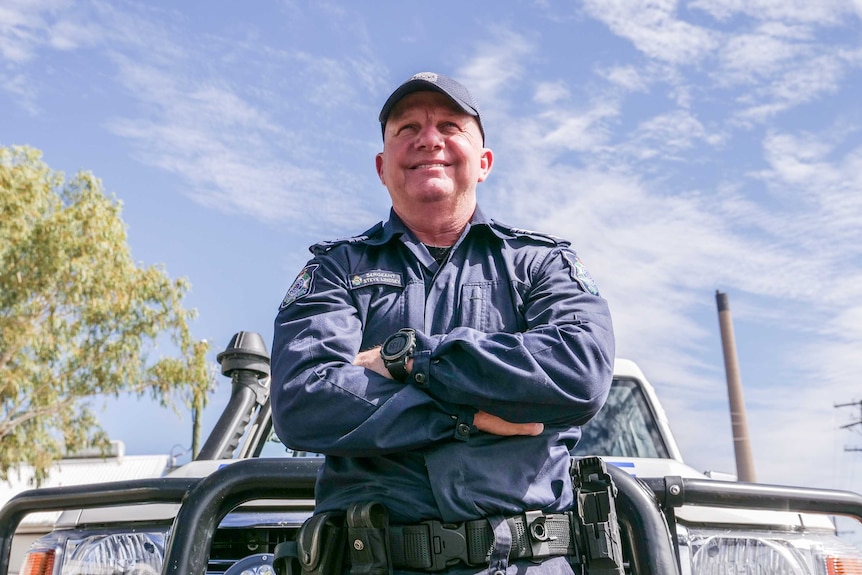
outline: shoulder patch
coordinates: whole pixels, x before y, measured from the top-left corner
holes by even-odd
[[[574,280],[577,281],[583,290],[596,296],[600,295],[597,285],[584,265],[578,256],[564,251],[563,256],[570,266],[570,272]]]
[[[302,269],[287,292],[279,308],[280,310],[287,307],[297,300],[307,295],[312,290],[315,270],[320,266],[317,264],[311,264]]]

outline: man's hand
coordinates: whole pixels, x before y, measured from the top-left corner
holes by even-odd
[[[359,352],[353,362],[354,365],[363,367],[390,379],[394,379],[388,369],[383,362],[380,352],[381,345],[373,348]],[[409,358],[405,367],[408,374],[412,372],[413,359]]]
[[[498,417],[485,412],[479,411],[474,416],[473,425],[481,431],[501,436],[514,436],[518,435],[535,436],[541,434],[544,428],[543,423],[512,423]]]
[[[368,369],[385,377],[391,379],[393,379],[389,371],[384,364],[380,352],[380,346],[379,346],[359,352],[352,364]]]

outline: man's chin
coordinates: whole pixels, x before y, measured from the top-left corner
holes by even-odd
[[[447,180],[441,180],[433,179],[421,183],[421,184],[412,186],[408,191],[408,196],[416,201],[427,202],[443,201],[455,195],[451,182]]]

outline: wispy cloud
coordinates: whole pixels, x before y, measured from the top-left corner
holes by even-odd
[[[457,72],[457,77],[467,85],[480,101],[496,100],[503,105],[506,101],[498,97],[524,73],[524,61],[535,50],[535,46],[521,35],[499,26],[491,27],[489,39],[480,41],[472,58],[467,59]]]
[[[34,58],[38,52],[45,49],[65,51],[93,45],[101,40],[101,29],[81,16],[81,11],[77,10],[74,0],[6,0],[0,8],[0,57],[14,65],[26,62]]]
[[[619,151],[625,151],[636,161],[647,161],[659,158],[664,159],[683,160],[682,152],[686,152],[702,141],[712,148],[720,147],[729,137],[724,131],[710,132],[689,110],[679,109],[652,118],[640,124],[629,137],[630,139],[619,146]]]
[[[607,25],[613,33],[627,40],[650,60],[665,65],[669,82],[678,93],[679,103],[688,105],[690,88],[687,81],[673,72],[687,69],[696,70],[699,65],[713,61],[717,63],[709,78],[718,91],[728,91],[729,87],[742,88],[742,92],[733,96],[739,104],[730,120],[745,126],[765,120],[834,92],[845,77],[848,69],[860,67],[860,54],[850,36],[848,45],[836,48],[835,41],[824,44],[818,36],[828,29],[836,30],[846,26],[848,19],[858,21],[861,9],[841,0],[829,0],[815,5],[808,2],[784,2],[779,0],[690,2],[684,6],[675,0],[656,2],[636,2],[588,0],[583,6],[586,13]],[[709,21],[696,24],[686,21],[684,9],[701,11],[716,19],[712,28]],[[746,19],[740,30],[728,31],[722,23],[734,16]],[[616,77],[617,82],[625,81],[626,77]]]
[[[841,154],[838,149],[844,142],[830,131],[823,134],[800,133],[796,134],[772,133],[764,141],[764,153],[768,168],[755,174],[776,194],[785,199],[782,210],[798,216],[797,237],[794,241],[813,252],[823,251],[818,260],[838,264],[843,263],[846,255],[862,256],[862,228],[858,225],[862,214],[862,148],[853,148]],[[836,244],[832,241],[840,237],[843,242]]]
[[[32,115],[37,115],[41,108],[39,102],[40,95],[37,78],[24,66],[44,51],[67,51],[99,42],[100,32],[98,28],[82,21],[81,16],[75,11],[72,0],[10,0],[0,5],[0,62],[6,62],[0,74],[0,88],[13,96],[12,101]]]
[[[140,160],[182,177],[188,185],[185,193],[203,205],[229,213],[243,213],[267,222],[289,221],[301,228],[344,226],[358,218],[372,219],[358,199],[356,178],[334,172],[326,152],[360,143],[338,140],[330,131],[322,130],[309,139],[307,124],[319,119],[324,126],[357,105],[363,93],[380,89],[380,67],[358,43],[356,53],[344,60],[297,51],[273,51],[254,42],[224,42],[216,36],[189,37],[167,10],[129,3],[120,8],[106,3],[45,0],[38,2],[17,2],[0,7],[0,54],[10,62],[23,63],[35,57],[40,50],[73,50],[97,46],[101,58],[115,69],[112,80],[125,91],[140,115],[130,114],[106,120],[107,129],[131,142]],[[17,95],[20,103],[34,114],[39,108],[39,95],[29,71],[5,76],[4,89]],[[315,197],[315,206],[327,212],[328,222],[307,219],[307,198]],[[321,5],[334,26],[348,18],[337,5]],[[242,71],[232,76],[254,78],[255,83],[243,84],[228,78],[230,69]],[[294,69],[295,77],[282,77],[283,69]]]
[[[117,58],[121,80],[148,110],[148,119],[123,118],[113,120],[109,125],[114,132],[134,142],[139,151],[141,160],[183,177],[190,185],[189,195],[202,204],[229,213],[244,213],[265,221],[291,221],[300,226],[314,226],[307,219],[307,198],[313,197],[317,206],[328,210],[333,222],[348,219],[350,214],[363,212],[352,193],[349,181],[344,181],[336,188],[331,174],[326,167],[309,156],[310,149],[297,150],[293,161],[276,154],[283,144],[299,138],[229,87],[210,84],[206,79],[185,83],[176,71],[148,67],[125,58]]]
[[[68,2],[61,0],[11,0],[0,7],[0,55],[6,60],[13,63],[20,63],[32,59],[36,51],[48,42],[51,26],[50,22],[51,14],[68,8]]]
[[[634,66],[629,65],[627,66],[615,66],[605,69],[599,69],[598,73],[609,82],[613,85],[619,86],[629,92],[644,92],[648,90],[648,81],[645,80],[641,72]]]
[[[585,0],[584,10],[593,17],[605,23],[613,33],[631,41],[637,49],[652,58],[679,65],[696,64],[719,45],[719,35],[708,29],[688,23],[677,17],[678,3],[674,0],[662,0],[650,2],[632,2],[625,0]]]
[[[6,92],[10,94],[20,107],[32,116],[36,116],[40,111],[37,92],[28,77],[22,74],[17,73],[7,74],[0,71],[0,84]]]
[[[355,179],[333,171],[328,155],[320,152],[357,144],[343,141],[333,147],[331,132],[322,131],[310,137],[307,125],[320,118],[323,124],[356,104],[358,91],[374,89],[375,65],[359,52],[346,62],[301,52],[276,52],[251,41],[224,45],[218,37],[190,38],[179,44],[185,33],[169,34],[170,27],[160,20],[165,15],[113,10],[103,5],[98,12],[113,41],[105,51],[116,71],[115,80],[130,95],[141,115],[129,114],[108,120],[108,129],[131,142],[141,161],[180,176],[188,185],[185,193],[201,204],[228,213],[246,214],[266,222],[291,222],[299,229],[345,226],[357,218],[373,219],[358,201]],[[327,222],[307,218],[308,198],[314,198],[314,207],[327,212]],[[228,79],[230,69],[240,69],[239,78],[254,78],[256,83],[244,84]],[[282,77],[286,62],[291,62],[295,77]],[[207,67],[197,66],[202,60],[211,62]]]
[[[804,0],[695,0],[687,2],[687,8],[699,10],[707,13],[721,21],[725,21],[735,16],[745,16],[758,20],[776,20],[832,26],[846,23],[846,17],[859,16],[862,12],[858,3],[841,0],[822,0],[815,3]]]
[[[769,23],[758,26],[754,31],[728,36],[719,54],[719,73],[715,75],[719,81],[730,84],[743,84],[756,83],[782,72],[797,58],[807,58],[815,47],[810,29],[806,27],[789,27],[782,24]]]
[[[771,117],[804,104],[818,100],[822,96],[836,91],[844,78],[848,63],[838,54],[823,53],[811,55],[806,58],[798,58],[778,74],[768,76],[766,80],[758,83],[746,94],[738,99],[743,106],[737,113],[737,118],[744,122],[750,120],[760,123]],[[853,62],[853,66],[858,66],[858,62]]]
[[[760,123],[776,115],[818,99],[837,90],[849,71],[860,66],[859,51],[852,42],[842,47],[840,36],[824,43],[822,36],[836,33],[850,21],[859,19],[856,12],[847,2],[829,1],[816,4],[762,0],[754,2],[734,2],[694,3],[689,7],[702,9],[721,20],[734,16],[744,16],[749,25],[740,32],[723,32],[717,66],[711,78],[719,88],[736,87],[744,90],[737,100],[740,105],[734,115],[735,121]]]

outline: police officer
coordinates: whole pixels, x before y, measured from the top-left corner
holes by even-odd
[[[389,218],[357,236],[313,245],[312,256],[288,290],[275,320],[272,384],[273,418],[278,436],[293,449],[326,454],[316,485],[316,514],[376,502],[386,507],[388,568],[400,574],[439,570],[453,574],[571,573],[565,512],[574,504],[568,463],[582,426],[602,407],[612,378],[614,343],[609,308],[567,240],[506,225],[486,216],[477,205],[476,188],[491,172],[495,155],[484,146],[485,133],[479,108],[466,88],[448,76],[420,72],[398,87],[381,108],[383,151],[376,156],[377,174],[393,200]]]

